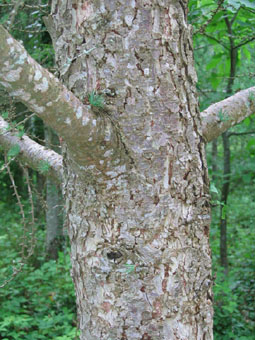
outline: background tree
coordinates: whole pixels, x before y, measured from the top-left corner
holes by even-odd
[[[15,38],[22,39],[24,45],[31,55],[45,67],[53,70],[54,53],[51,44],[51,40],[43,22],[42,17],[48,14],[50,9],[47,1],[33,2],[35,1],[14,1],[3,3],[0,8],[1,10],[1,20],[6,23],[6,27],[11,31]],[[60,190],[56,188],[56,183],[51,183],[52,179],[47,179],[47,186],[43,172],[48,169],[46,165],[41,164],[40,171],[29,170],[29,175],[33,191],[33,197],[35,208],[35,218],[42,220],[46,212],[46,231],[45,249],[48,258],[57,258],[59,250],[61,246],[62,223],[61,214],[61,199]],[[20,135],[24,132],[39,143],[60,152],[58,138],[53,136],[53,132],[45,133],[47,131],[42,120],[29,111],[20,103],[12,103],[12,107],[5,101],[6,93],[4,92],[1,97],[5,107],[3,107],[4,114],[13,127],[17,122]],[[12,164],[12,168],[15,169],[13,178],[21,195],[26,195],[26,188],[20,185],[23,176],[21,166],[15,168]],[[46,140],[44,141],[44,134],[46,134]],[[43,198],[46,197],[46,202]]]
[[[255,267],[251,255],[254,239],[254,218],[253,209],[254,203],[253,196],[249,194],[254,186],[254,146],[254,116],[250,116],[242,123],[225,133],[225,143],[214,141],[212,145],[208,145],[208,152],[209,172],[212,180],[211,186],[214,203],[211,236],[211,241],[213,253],[214,271],[217,276],[214,289],[215,301],[215,313],[214,322],[216,339],[243,338],[253,339],[254,328],[254,315],[250,303],[254,290],[253,276]],[[227,97],[227,89],[232,88],[233,93],[241,89],[253,85],[254,67],[250,61],[254,58],[254,6],[253,2],[231,1],[226,1],[218,7],[212,2],[201,2],[201,8],[197,8],[195,2],[190,2],[191,9],[190,14],[192,23],[195,27],[195,60],[197,61],[198,85],[200,96],[200,104],[202,109],[211,103]],[[229,263],[229,273],[228,277],[221,272],[218,262],[225,266]],[[221,226],[228,222],[228,233],[221,227],[221,238],[219,232],[217,219],[221,220]],[[227,196],[223,193],[228,185],[230,189]],[[230,168],[231,161],[231,178],[226,170]],[[217,243],[220,239],[226,241],[221,243],[221,248]],[[228,199],[228,205],[223,199],[223,194]],[[202,20],[209,24],[205,28]],[[221,119],[229,119],[223,115]],[[229,249],[227,258],[227,244]],[[222,254],[219,258],[220,248]],[[227,144],[229,148],[223,147]],[[245,326],[242,324],[245,319]],[[226,25],[227,21],[231,25]],[[223,153],[226,157],[224,161]]]

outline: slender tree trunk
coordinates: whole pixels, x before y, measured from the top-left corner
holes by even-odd
[[[91,138],[91,148],[96,145],[88,155],[84,149],[83,165],[74,161],[75,153],[66,148],[64,155],[64,192],[71,245],[72,275],[75,287],[82,340],[125,339],[196,339],[207,340],[212,339],[211,258],[209,243],[210,206],[209,202],[207,169],[200,129],[201,125],[196,92],[196,75],[194,67],[191,35],[187,20],[187,3],[183,1],[87,1],[82,4],[79,2],[52,0],[52,16],[45,20],[52,36],[61,77],[70,90],[86,102],[87,95],[93,91],[105,94],[107,110],[95,111],[95,125],[99,117],[112,125],[118,137],[116,149],[107,150],[107,140],[95,141]]]
[[[229,137],[226,131],[222,135],[224,154],[224,166],[223,179],[223,183],[221,191],[221,200],[222,204],[221,208],[220,227],[220,261],[221,265],[224,269],[226,275],[228,272],[228,267],[227,244],[227,202],[229,191],[231,171],[230,166],[230,152]]]
[[[45,204],[43,207],[42,204],[44,202],[45,196],[45,186],[46,180],[45,176],[38,172],[36,172],[36,186],[35,205],[35,215],[37,220],[44,219],[45,219]]]
[[[217,158],[218,156],[218,140],[217,138],[212,141],[212,179],[215,184],[216,184],[217,180],[218,162]]]
[[[228,267],[227,244],[227,203],[228,199],[231,176],[231,153],[228,132],[224,132],[222,135],[224,154],[224,159],[223,182],[221,191],[222,193],[221,199],[222,205],[221,204],[220,227],[220,260],[221,264],[224,269],[226,276],[228,273]],[[233,36],[232,27],[233,22],[230,22],[226,15],[225,22],[228,30],[230,61],[230,71],[229,78],[227,86],[227,96],[231,95],[236,73],[237,55],[237,50],[235,47]]]
[[[56,183],[52,179],[48,177],[46,181],[46,257],[50,259],[57,259],[59,250],[61,245],[61,238],[63,230],[62,216],[61,211],[61,195],[60,190]],[[56,151],[56,142],[58,139],[57,137],[51,129],[45,126],[45,134],[46,146]]]
[[[50,259],[57,259],[61,244],[62,228],[62,222],[60,205],[61,203],[59,189],[54,181],[47,177],[46,191],[47,189],[47,196],[46,203],[47,201],[46,220],[46,257]]]

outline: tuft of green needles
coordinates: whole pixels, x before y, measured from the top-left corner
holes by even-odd
[[[102,95],[97,94],[97,92],[93,90],[92,92],[88,94],[88,100],[91,106],[94,107],[103,108],[104,106],[104,99]]]

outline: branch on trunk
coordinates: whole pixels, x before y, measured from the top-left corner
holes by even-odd
[[[17,131],[14,130],[8,131],[9,124],[0,117],[0,144],[4,150],[8,151],[12,148],[18,146],[19,152],[17,156],[23,163],[36,170],[45,170],[44,174],[52,178],[57,182],[61,182],[62,178],[62,156],[57,153],[42,146],[26,136],[22,136],[21,138],[17,136]]]
[[[211,141],[219,136],[228,129],[233,126],[239,123],[247,117],[254,113],[255,113],[255,87],[248,88],[250,89],[243,90],[228,98],[224,100],[217,103],[213,104],[201,113],[202,121],[202,129],[203,137],[207,142]]]
[[[69,149],[73,152],[73,157],[77,163],[86,164],[91,163],[92,158],[97,159],[101,157],[107,150],[99,147],[100,143],[105,145],[110,149],[116,145],[116,134],[110,120],[105,120],[105,117],[96,115],[91,111],[89,106],[84,104],[55,77],[47,70],[42,67],[32,58],[28,54],[22,45],[17,41],[0,25],[0,84],[4,86],[11,96],[23,103],[33,112],[43,119],[45,123],[53,128],[65,141],[68,145]],[[84,154],[88,154],[87,160]]]

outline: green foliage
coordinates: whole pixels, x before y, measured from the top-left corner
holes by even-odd
[[[222,269],[218,264],[219,256],[219,231],[216,216],[217,211],[213,210],[213,223],[211,229],[211,242],[213,255],[214,271],[216,275],[216,279],[214,287],[214,309],[215,313],[214,320],[214,336],[215,340],[247,339],[254,340],[255,328],[255,314],[254,305],[255,283],[255,263],[254,259],[255,243],[254,222],[255,212],[255,201],[253,200],[252,204],[248,204],[250,196],[245,196],[246,200],[245,204],[240,204],[240,193],[244,194],[241,187],[235,195],[231,195],[229,205],[232,208],[228,223],[229,253],[229,274],[227,278]],[[246,194],[248,195],[248,189]]]
[[[214,176],[214,180],[211,184],[210,189],[212,197],[213,211],[211,230],[211,242],[213,258],[213,271],[216,276],[214,288],[214,336],[215,340],[226,340],[247,339],[254,340],[255,328],[255,314],[254,307],[255,285],[255,262],[254,258],[255,242],[255,198],[253,194],[255,185],[255,175],[254,171],[255,157],[255,142],[254,135],[241,135],[238,137],[231,137],[230,141],[231,155],[231,174],[230,193],[227,206],[224,206],[222,212],[222,219],[227,217],[228,227],[228,249],[229,271],[228,277],[224,274],[222,269],[219,264],[219,243],[220,235],[218,223],[223,202],[220,202],[221,196],[220,187],[225,178],[222,176],[223,164],[223,148],[220,138],[218,141],[217,173],[212,171],[212,153],[211,145],[208,145],[207,155],[210,177]],[[241,124],[232,129],[235,133],[242,133],[248,130],[255,130],[255,121],[252,115]]]
[[[255,285],[255,262],[254,258],[255,230],[255,200],[254,196],[255,182],[254,168],[255,164],[255,143],[254,134],[248,135],[234,136],[230,138],[231,160],[231,175],[230,192],[227,205],[221,202],[221,186],[225,179],[223,175],[223,147],[221,138],[218,138],[218,154],[216,163],[217,171],[213,171],[212,163],[213,161],[211,144],[207,149],[207,156],[210,176],[213,180],[210,187],[213,210],[211,233],[211,242],[213,258],[213,271],[216,276],[214,288],[214,340],[255,340],[255,312],[254,307]],[[198,80],[198,89],[200,96],[201,110],[216,102],[225,99],[230,77],[230,44],[228,28],[226,24],[226,18],[231,21],[232,29],[231,37],[237,51],[236,71],[231,93],[254,86],[255,30],[254,0],[227,0],[223,1],[224,11],[221,7],[216,14],[219,1],[209,0],[189,0],[189,19],[194,27],[194,50]],[[220,257],[219,241],[220,237],[219,222],[220,217],[226,219],[227,225],[229,272],[228,277],[224,274],[220,264]],[[253,115],[228,131],[241,134],[255,130],[255,120]],[[219,120],[223,122],[230,118],[222,112],[218,113]],[[251,92],[247,106],[254,102],[254,97]]]
[[[38,171],[42,174],[47,174],[48,170],[49,172],[50,164],[46,161],[41,160],[38,167]]]
[[[3,112],[5,111],[1,112],[1,115],[3,119],[7,119],[9,115],[9,112]]]
[[[24,128],[24,126],[23,125],[19,125],[17,128],[18,131],[16,135],[20,138],[22,138],[25,133]]]
[[[45,236],[45,232],[41,232],[37,233],[36,257],[32,258],[24,267],[17,277],[0,290],[0,302],[1,306],[0,321],[0,329],[1,339],[15,340],[17,339],[32,340],[37,339],[44,340],[48,339],[69,340],[78,340],[78,335],[76,327],[76,313],[74,289],[70,275],[70,261],[68,253],[59,253],[59,259],[56,261],[51,260],[46,262],[42,256],[38,254],[38,251],[42,252]],[[0,212],[1,216],[0,229],[0,284],[10,277],[14,267],[20,261],[19,246],[21,236],[21,228],[18,214],[8,212],[5,205],[0,204]],[[36,227],[40,230],[40,225]]]
[[[124,266],[118,270],[120,272],[126,274],[130,274],[135,272],[136,265],[128,263],[124,264]]]
[[[20,146],[17,144],[13,146],[12,146],[8,152],[7,156],[11,158],[14,157],[15,157],[19,154],[20,150]]]
[[[231,36],[235,46],[240,46],[237,50],[237,63],[236,76],[234,80],[233,92],[253,86],[254,70],[252,60],[254,60],[255,34],[255,16],[253,11],[254,1],[225,0],[223,4],[224,10],[219,10],[215,15],[214,12],[218,6],[218,2],[213,0],[189,0],[189,22],[193,25],[195,33],[194,38],[194,51],[198,76],[198,88],[200,93],[201,111],[212,103],[223,99],[227,96],[226,91],[226,86],[229,78],[230,68],[230,46],[228,28],[225,21],[226,16],[231,22],[233,19]],[[235,7],[238,6],[238,11]],[[208,25],[205,24],[209,21]]]
[[[241,6],[245,6],[246,8],[255,9],[255,5],[253,1],[254,0],[228,0],[228,4],[230,5],[230,9],[232,6],[232,11],[234,12],[240,8]]]
[[[211,180],[210,185],[210,191],[211,193],[215,193],[218,194],[219,193],[218,190],[213,182]]]
[[[133,264],[126,263],[125,265],[126,273],[129,274],[135,271],[135,267],[137,267]]]
[[[213,258],[213,270],[216,275],[216,279],[214,287],[214,308],[215,312],[214,321],[214,339],[219,340],[254,339],[255,327],[254,294],[255,296],[255,263],[254,259],[255,241],[254,223],[255,219],[255,201],[254,196],[250,197],[250,188],[255,183],[254,166],[254,156],[249,162],[249,155],[248,150],[243,149],[241,140],[232,147],[233,158],[232,161],[232,188],[228,203],[228,218],[229,274],[227,278],[219,264],[219,227],[217,221],[219,220],[220,208],[218,207],[213,208],[213,216],[211,230],[211,242]],[[252,174],[249,181],[246,181],[245,174]],[[220,144],[219,149],[219,156],[222,157],[222,147]],[[211,160],[208,156],[209,168]],[[245,158],[246,162],[242,162]]]
[[[91,106],[94,107],[103,108],[104,106],[104,97],[101,95],[97,94],[97,92],[96,91],[92,91],[92,92],[88,94],[88,100]]]

